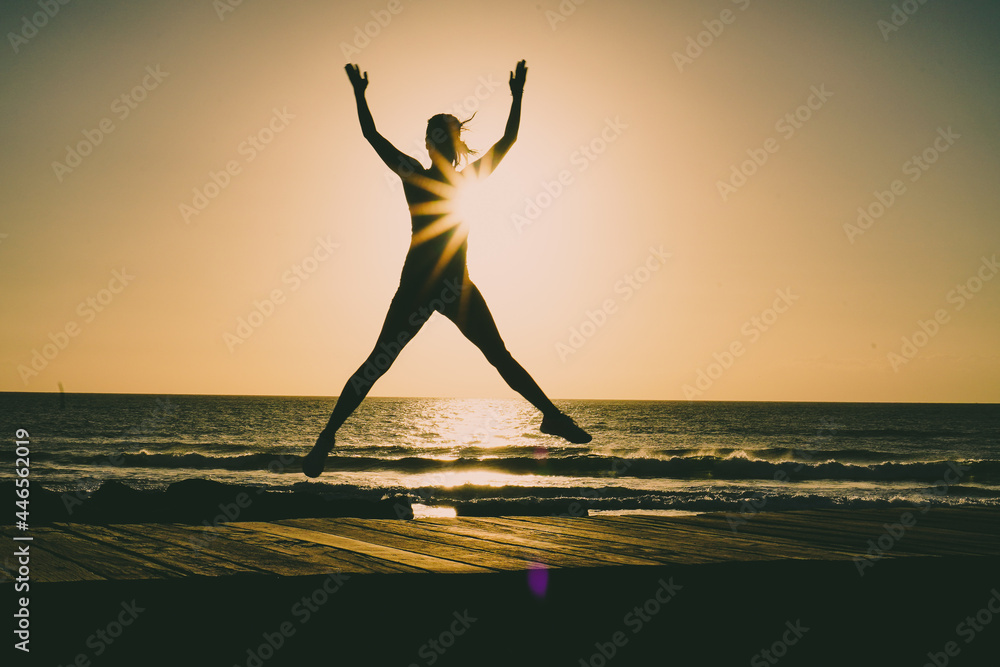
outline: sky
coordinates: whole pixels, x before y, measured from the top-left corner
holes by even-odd
[[[409,219],[400,186],[361,135],[345,62],[358,63],[370,78],[367,96],[378,130],[401,150],[429,165],[422,139],[427,118],[441,111],[471,117],[465,140],[483,151],[502,135],[510,106],[509,73],[521,58],[528,66],[519,139],[500,166],[469,200],[470,274],[484,295],[510,351],[553,398],[810,401],[997,402],[1000,398],[1000,218],[1000,42],[1000,6],[985,0],[938,2],[744,0],[471,2],[454,0],[242,0],[57,2],[10,0],[0,10],[0,133],[2,137],[0,247],[0,391],[87,392],[336,395],[373,346],[409,244]],[[436,314],[373,389],[372,396],[510,397],[515,395],[448,320]]]

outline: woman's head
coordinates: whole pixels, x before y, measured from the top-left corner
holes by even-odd
[[[425,142],[429,152],[436,151],[456,167],[462,159],[475,154],[461,139],[461,133],[465,124],[470,121],[471,117],[464,121],[459,121],[455,116],[448,114],[438,114],[428,120]]]

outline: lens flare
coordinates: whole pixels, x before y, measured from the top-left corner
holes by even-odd
[[[528,585],[530,592],[537,598],[544,598],[547,592],[549,575],[547,567],[543,564],[539,563],[533,563],[527,573]]]

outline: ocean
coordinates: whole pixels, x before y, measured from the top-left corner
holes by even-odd
[[[1000,504],[1000,405],[565,400],[556,403],[594,436],[592,443],[577,446],[539,432],[540,415],[525,401],[509,399],[369,398],[342,428],[321,479],[309,481],[299,470],[299,457],[308,452],[336,402],[330,397],[302,397],[3,393],[0,402],[9,444],[2,449],[5,479],[13,478],[15,429],[25,429],[31,436],[31,484],[62,493],[89,494],[111,479],[138,489],[161,490],[180,480],[202,479],[269,490],[372,500],[400,494],[410,498],[417,516],[453,516],[456,507],[497,506],[509,514],[541,504],[565,506],[569,514],[715,512],[738,514],[796,509]]]

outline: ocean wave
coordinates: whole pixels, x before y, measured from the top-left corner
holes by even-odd
[[[902,492],[886,490],[863,495],[823,494],[790,488],[778,492],[755,489],[733,489],[652,491],[615,486],[593,488],[584,486],[554,487],[493,486],[469,484],[455,487],[375,488],[320,482],[296,482],[280,487],[258,487],[193,479],[175,483],[163,489],[138,489],[118,481],[104,482],[95,492],[83,494],[75,491],[38,488],[32,494],[33,522],[77,521],[101,523],[158,522],[180,522],[206,525],[220,521],[254,521],[313,516],[348,516],[378,518],[409,518],[412,504],[454,507],[458,516],[529,516],[552,515],[585,516],[594,511],[675,510],[694,512],[721,512],[745,516],[764,511],[832,509],[922,508],[972,506],[1000,508],[1000,489],[990,489],[957,487],[944,494],[933,487]],[[13,481],[0,482],[0,492],[13,493]]]
[[[899,462],[927,462],[923,453],[899,451],[888,452],[869,449],[850,448],[844,449],[812,449],[792,447],[744,448],[734,447],[688,447],[686,448],[665,448],[653,450],[656,455],[669,458],[692,458],[708,456],[718,458],[742,458],[775,462],[789,461],[804,462],[816,462],[833,461],[843,463],[877,463],[890,461]]]
[[[653,458],[620,458],[597,455],[433,458],[416,456],[382,457],[330,455],[325,469],[349,472],[374,472],[389,471],[413,474],[485,470],[511,474],[603,478],[630,477],[653,479],[710,480],[772,480],[786,482],[826,480],[864,482],[913,481],[930,484],[985,483],[1000,483],[1000,460],[984,460],[848,463],[829,460],[809,463],[801,461],[752,458],[745,452],[741,455]],[[65,465],[85,465],[106,466],[109,462],[118,467],[138,468],[248,471],[269,470],[277,472],[297,469],[301,457],[289,454],[284,455],[260,453],[232,456],[213,456],[199,453],[171,454],[144,452],[104,456],[50,455],[39,458]]]
[[[543,508],[545,514],[564,514],[570,516],[585,516],[592,512],[601,511],[668,510],[694,512],[720,512],[747,517],[762,511],[772,512],[829,509],[879,509],[924,507],[925,503],[917,503],[901,498],[884,498],[834,497],[811,494],[769,496],[764,506],[747,504],[747,498],[723,498],[712,496],[685,497],[653,495],[625,498],[605,498],[562,496],[551,498],[524,497],[515,499],[479,498],[452,502],[459,516],[514,516],[540,513],[534,508]],[[945,507],[968,506],[1000,507],[1000,499],[964,499],[951,501],[936,499],[926,502],[927,507]]]

